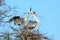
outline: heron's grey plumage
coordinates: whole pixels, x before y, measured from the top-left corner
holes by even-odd
[[[14,24],[20,25],[24,23],[24,18],[22,18],[19,16],[16,16],[12,17],[9,21],[9,22],[14,21]]]
[[[23,26],[25,30],[26,29],[30,29],[31,30],[35,28],[37,24],[37,22],[35,21],[28,21],[30,22],[26,23],[27,24]]]

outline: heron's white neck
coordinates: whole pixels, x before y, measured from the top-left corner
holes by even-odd
[[[24,19],[26,23],[28,20],[28,16],[29,14],[27,12],[25,19]]]
[[[38,25],[40,22],[36,16],[33,16],[37,23]]]

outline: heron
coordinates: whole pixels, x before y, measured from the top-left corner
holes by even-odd
[[[23,13],[27,15],[25,16],[27,17],[23,18],[19,16],[15,16],[10,19],[9,22],[14,21],[14,24],[16,24],[20,26],[27,22],[28,21],[28,17],[31,12],[32,14],[32,10],[30,9],[25,13]]]
[[[20,26],[24,23],[28,21],[28,15],[24,18],[23,18],[19,16],[15,16],[10,19],[9,22],[14,21],[15,26],[16,24]]]
[[[29,31],[35,28],[40,22],[38,18],[35,16],[37,16],[36,12],[32,12],[34,13],[31,13],[33,17],[35,20],[36,21],[30,21],[24,25],[24,29],[27,29]]]

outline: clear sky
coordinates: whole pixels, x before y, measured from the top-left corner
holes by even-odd
[[[60,40],[60,36],[59,38],[60,34],[60,20],[59,22],[60,18],[60,0],[5,0],[6,4],[12,7],[13,7],[17,6],[15,7],[20,8],[18,14],[23,17],[24,14],[23,14],[27,9],[31,8],[35,11],[38,12],[38,16],[39,19],[41,23],[37,26],[37,30],[38,28],[40,32],[44,34],[44,33],[48,33],[45,35],[47,35],[51,37],[53,34],[54,36],[52,37],[56,40]],[[43,18],[39,17],[40,16],[44,17]]]

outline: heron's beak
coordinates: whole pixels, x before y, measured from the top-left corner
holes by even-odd
[[[43,19],[44,19],[44,17],[40,16],[39,17]]]
[[[23,13],[26,14],[33,14],[31,13]]]
[[[28,13],[23,13],[26,14],[30,14]]]

